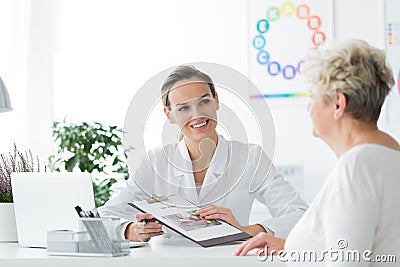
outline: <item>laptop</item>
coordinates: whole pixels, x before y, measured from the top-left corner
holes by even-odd
[[[92,182],[90,174],[86,173],[58,172],[51,172],[43,173],[27,172],[25,173],[12,173],[11,178],[14,204],[18,239],[20,245],[26,247],[46,247],[47,233],[48,230],[69,230],[78,231],[78,225],[79,217],[74,208],[78,205],[85,210],[93,209],[95,206]]]

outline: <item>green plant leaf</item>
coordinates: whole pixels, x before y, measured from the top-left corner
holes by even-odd
[[[67,123],[65,119],[63,122],[53,122],[53,138],[57,146],[56,153],[48,158],[49,164],[53,170],[60,171],[66,170],[71,171],[78,167],[81,171],[92,173],[97,172],[106,176],[103,180],[93,182],[96,205],[98,206],[104,204],[111,195],[111,187],[118,180],[113,177],[121,177],[126,180],[129,176],[128,167],[126,161],[126,151],[123,146],[122,140],[123,132],[118,126],[107,126],[97,122],[83,122],[80,124]]]
[[[65,169],[70,172],[72,172],[79,160],[79,155],[74,155],[74,156],[70,158],[66,161],[65,162]]]

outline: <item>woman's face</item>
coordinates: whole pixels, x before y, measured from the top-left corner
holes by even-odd
[[[172,86],[172,88],[169,92],[168,97],[170,104],[170,110],[166,110],[165,112],[171,123],[177,124],[185,138],[198,142],[206,138],[211,138],[215,131],[217,123],[217,116],[216,112],[219,107],[218,100],[218,96],[213,97],[208,83],[202,82],[195,78],[178,82]]]
[[[333,113],[332,108],[330,103],[326,103],[323,95],[318,93],[313,93],[313,89],[310,92],[310,102],[307,108],[313,125],[313,133],[312,131],[313,136],[318,137],[324,140],[328,136],[331,131],[333,122],[334,124]]]

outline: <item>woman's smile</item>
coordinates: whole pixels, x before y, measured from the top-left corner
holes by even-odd
[[[189,126],[192,127],[190,128],[197,130],[201,130],[205,129],[208,125],[209,121],[209,119],[206,119],[201,121],[197,121]]]

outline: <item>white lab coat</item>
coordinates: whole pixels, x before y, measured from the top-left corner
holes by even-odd
[[[153,194],[164,196],[178,194],[195,204],[201,206],[212,204],[230,208],[238,222],[242,225],[248,225],[252,205],[255,199],[266,205],[273,218],[268,218],[258,223],[274,232],[275,236],[286,237],[290,231],[307,209],[307,204],[301,199],[299,195],[277,171],[270,160],[258,145],[246,144],[234,141],[227,141],[219,135],[218,144],[205,177],[199,194],[197,193],[192,170],[192,165],[184,139],[176,144],[167,145],[162,148],[151,150],[141,163],[137,163],[136,167],[127,183],[127,187],[114,195],[99,211],[104,216],[119,216],[125,221],[134,221],[135,216],[129,205],[123,204],[133,201],[146,199]]]

